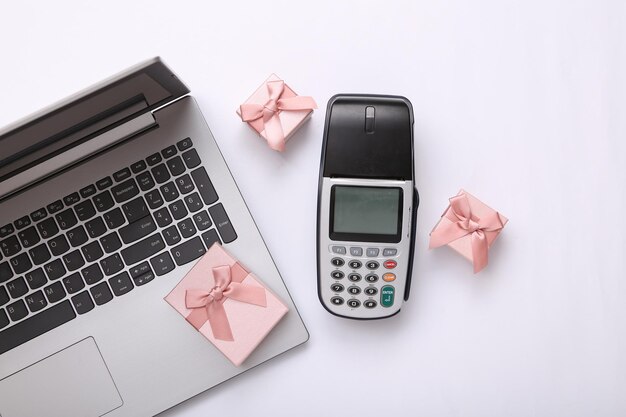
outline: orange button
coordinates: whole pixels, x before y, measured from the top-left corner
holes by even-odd
[[[388,260],[384,262],[384,267],[387,269],[391,269],[395,268],[397,264],[396,261],[392,260]]]
[[[392,273],[385,273],[382,277],[382,279],[386,282],[390,282],[395,280],[396,279],[396,275]]]

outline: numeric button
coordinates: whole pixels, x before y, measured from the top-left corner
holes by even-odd
[[[331,264],[337,267],[339,267],[343,266],[345,262],[342,258],[336,258],[338,257],[331,259]]]
[[[371,270],[374,270],[379,268],[379,263],[375,261],[369,261],[366,263],[366,267]]]
[[[331,290],[334,292],[341,292],[344,290],[344,286],[342,284],[336,283],[331,285]]]
[[[348,277],[349,281],[354,282],[359,282],[362,278],[360,274],[356,273],[352,273],[348,275]]]
[[[351,260],[348,265],[349,265],[349,267],[353,269],[357,269],[361,268],[362,264],[360,261],[356,260]]]
[[[375,274],[369,274],[365,276],[365,281],[367,281],[369,283],[374,283],[378,281],[379,277]]]
[[[358,308],[361,304],[359,300],[355,299],[351,299],[347,301],[347,305],[352,308]]]
[[[361,289],[358,287],[356,286],[352,286],[348,288],[348,292],[352,295],[357,295],[361,293]]]
[[[330,274],[332,278],[337,279],[342,279],[344,277],[344,273],[341,271],[337,271],[339,270],[335,271],[334,271]]]
[[[375,287],[367,287],[366,289],[365,287],[364,293],[369,296],[373,296],[377,294],[378,292],[377,288]]]

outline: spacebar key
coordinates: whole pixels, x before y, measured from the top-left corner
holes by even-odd
[[[199,236],[194,238],[171,249],[172,256],[173,256],[175,261],[179,266],[190,262],[205,253],[205,249]]]
[[[156,233],[122,250],[121,253],[125,263],[129,266],[134,264],[151,256],[162,250],[166,246],[160,233]]]
[[[5,330],[0,332],[0,355],[61,325],[73,319],[76,315],[68,299],[25,320],[14,325]]]

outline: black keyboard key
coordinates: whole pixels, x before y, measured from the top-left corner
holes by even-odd
[[[17,301],[7,306],[7,311],[12,321],[17,321],[22,319],[28,315],[28,311],[25,304],[23,300],[17,300]],[[2,343],[2,339],[0,337],[0,343]],[[4,335],[4,332],[0,333],[0,334]]]
[[[13,272],[8,262],[4,262],[0,263],[0,283],[6,282],[8,280],[13,277]]]
[[[183,265],[192,261],[203,255],[207,251],[204,247],[200,238],[196,237],[175,247],[171,249],[171,253],[177,265]]]
[[[81,290],[86,286],[79,272],[76,272],[62,279],[65,288],[69,294],[73,294]]]
[[[108,281],[115,296],[120,296],[126,294],[134,288],[130,277],[127,272],[123,272],[111,278]]]
[[[206,211],[202,211],[193,215],[193,219],[196,225],[196,226],[200,231],[208,229],[212,224],[212,222],[207,212]]]
[[[191,218],[188,218],[178,223],[178,227],[180,231],[183,238],[188,238],[194,235],[197,231],[193,222]]]
[[[105,191],[93,197],[93,201],[99,213],[107,210],[113,207],[114,203],[113,199],[109,191]]]
[[[92,220],[91,220],[85,224],[86,231],[91,238],[96,238],[104,234],[107,230],[106,226],[104,222],[101,217],[98,217]]]
[[[220,239],[215,229],[211,229],[201,235],[207,248],[211,249],[210,248],[213,244],[217,242],[217,243],[221,244],[221,243]]]
[[[48,261],[51,257],[50,251],[45,243],[43,243],[29,250],[29,254],[32,260],[35,265],[40,265]]]
[[[192,171],[191,175],[202,198],[205,204],[210,205],[218,200],[218,196],[212,184],[204,167],[200,167],[193,171]]]
[[[65,230],[76,225],[78,221],[72,209],[71,208],[66,210],[55,215],[55,217],[61,229]]]
[[[162,163],[150,169],[154,178],[157,183],[161,184],[169,180],[170,176],[169,172],[167,169],[165,164]]]
[[[177,244],[181,242],[181,237],[176,226],[174,225],[173,225],[163,230],[163,236],[166,242],[169,246],[172,246]]]
[[[141,286],[153,280],[155,277],[154,272],[150,271],[146,273],[137,277],[133,277],[133,281],[136,287],[137,286]]]
[[[43,291],[39,290],[31,294],[25,298],[26,303],[30,311],[33,313],[37,312],[47,306],[47,302],[44,296]]]
[[[119,230],[119,234],[123,242],[127,244],[131,243],[144,237],[156,230],[157,228],[156,224],[152,216],[148,215],[124,227]]]
[[[56,282],[44,288],[44,292],[47,298],[49,303],[56,303],[66,297],[66,293],[61,282]]]
[[[173,217],[175,220],[179,220],[187,216],[188,212],[184,203],[181,199],[169,205],[170,212],[171,212]]]
[[[121,241],[115,232],[109,234],[100,238],[100,242],[105,253],[111,253],[119,249],[122,245]]]
[[[135,180],[131,178],[127,180],[112,188],[111,190],[114,198],[117,203],[121,203],[127,201],[135,196],[139,193],[139,189]]]
[[[83,255],[87,263],[93,262],[101,258],[104,254],[102,250],[98,241],[94,241],[86,245],[81,248]]]
[[[10,321],[4,309],[0,309],[0,329],[1,329],[7,326],[10,322]]]
[[[210,214],[213,219],[215,223],[219,233],[224,243],[229,243],[233,241],[238,237],[226,213],[222,204],[220,203],[208,209]]]
[[[28,292],[28,288],[25,281],[22,277],[19,277],[9,282],[5,285],[7,289],[12,298],[18,298],[24,295]]]
[[[135,278],[152,271],[151,270],[150,267],[147,261],[142,263],[135,266],[130,269],[130,277]]]
[[[143,198],[144,197],[139,197],[130,201],[123,205],[123,210],[129,223],[133,222],[144,217],[149,214],[149,211]]]
[[[47,283],[47,279],[42,268],[38,268],[26,274],[25,273],[25,278],[28,284],[31,289],[36,289],[41,287]]]
[[[106,282],[103,282],[91,288],[90,289],[91,295],[97,306],[98,305],[102,305],[112,300],[113,296],[109,287]]]
[[[155,153],[147,157],[146,160],[148,164],[148,165],[152,166],[161,162],[162,158],[160,154],[159,153]]]
[[[26,248],[33,246],[39,242],[40,238],[34,225],[23,230],[19,231],[17,235],[23,247]]]
[[[91,184],[81,189],[79,192],[82,198],[88,198],[96,194],[97,190],[95,185]]]
[[[177,143],[176,145],[179,151],[183,151],[186,149],[190,148],[193,144],[192,140],[188,137],[178,142]]]
[[[132,172],[136,174],[144,170],[147,166],[145,161],[141,160],[140,160],[131,165],[131,168]]]
[[[188,174],[186,174],[176,179],[176,184],[181,194],[186,194],[190,192],[194,189],[194,185],[193,182]]]
[[[2,306],[8,302],[9,300],[10,299],[6,289],[4,286],[0,286],[0,306]]]
[[[65,323],[77,317],[69,301],[65,301],[43,311],[23,321],[8,328],[0,333],[0,355]]]
[[[120,271],[125,267],[120,257],[117,253],[101,260],[100,264],[105,275],[109,276],[114,274]]]
[[[165,203],[158,189],[156,189],[146,193],[145,197],[148,205],[152,210],[156,209]]]
[[[84,291],[74,296],[73,296],[71,300],[77,313],[80,315],[84,314],[92,310],[94,306],[93,302],[88,292],[89,291]]]
[[[197,192],[193,192],[195,193],[188,195],[184,197],[184,200],[186,204],[189,211],[193,213],[203,208],[203,204]]]
[[[98,189],[99,190],[103,190],[109,187],[113,184],[113,182],[111,178],[107,176],[107,177],[104,178],[98,181],[97,181],[96,185]]]
[[[31,269],[32,265],[27,253],[24,253],[12,258],[10,262],[16,275],[21,274]]]
[[[58,200],[46,206],[47,209],[50,214],[53,214],[59,211],[64,208],[63,204],[61,200]]]
[[[113,177],[116,182],[120,182],[130,178],[131,174],[131,173],[129,168],[125,168],[123,169],[118,171],[113,174]]]
[[[165,244],[162,237],[159,233],[155,233],[155,234],[144,239],[127,248],[123,249],[121,253],[124,260],[127,265],[132,265],[151,256],[165,248]]]
[[[45,218],[47,215],[46,209],[42,207],[42,208],[39,209],[35,211],[30,214],[30,217],[34,223],[41,220]]]
[[[161,192],[163,196],[167,202],[173,201],[175,199],[179,196],[178,190],[173,182],[170,182],[160,187]]]
[[[161,151],[162,154],[164,158],[169,158],[173,156],[177,153],[176,147],[173,145],[171,145]]]
[[[70,248],[69,244],[67,240],[64,235],[60,235],[48,241],[48,245],[51,251],[54,256],[59,256],[67,252]]]
[[[154,179],[149,171],[145,171],[140,174],[136,178],[140,188],[143,191],[147,191],[153,188],[155,185]]]
[[[13,233],[14,232],[14,228],[12,224],[7,224],[1,227],[0,228],[0,238],[3,238]]]
[[[79,250],[77,249],[63,256],[62,258],[68,271],[71,272],[76,270],[82,267],[85,263],[85,262]]]
[[[30,225],[31,222],[29,216],[23,216],[15,221],[14,224],[16,228],[18,230]]]
[[[65,205],[69,207],[70,206],[77,203],[80,199],[78,192],[75,192],[63,198],[63,201]]]
[[[160,209],[154,213],[154,217],[159,227],[165,227],[171,223],[172,219],[169,212],[167,208],[163,207],[165,208]]]
[[[186,166],[190,169],[200,165],[200,159],[195,149],[190,149],[182,154],[182,156]]]
[[[80,225],[75,228],[68,231],[66,235],[71,246],[73,247],[77,247],[84,244],[88,239],[87,233],[82,225]]]
[[[119,227],[125,223],[125,219],[122,212],[119,207],[112,210],[104,214],[104,219],[109,229],[115,229]]]
[[[96,214],[96,210],[93,204],[90,200],[85,200],[74,207],[75,213],[76,211],[77,216],[80,221],[86,221],[92,217]]]
[[[104,276],[100,267],[99,264],[95,263],[81,270],[82,275],[87,285],[91,285],[100,281]]]
[[[168,252],[164,252],[150,259],[150,263],[154,271],[157,276],[161,276],[173,270],[175,266],[173,260]]]
[[[66,270],[60,258],[53,261],[45,265],[44,268],[49,280],[55,280],[65,275],[66,274]]]
[[[168,160],[166,163],[172,175],[173,176],[177,176],[183,173],[186,169],[184,164],[183,161],[180,156],[177,156]]]
[[[47,239],[52,237],[57,234],[59,230],[57,224],[53,218],[49,218],[37,224],[37,228],[42,238]]]
[[[0,241],[0,248],[5,256],[8,257],[12,256],[16,254],[21,250],[21,246],[16,236],[14,235]]]

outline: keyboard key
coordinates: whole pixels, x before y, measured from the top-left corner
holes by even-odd
[[[195,149],[190,149],[182,154],[183,159],[185,164],[189,169],[194,168],[200,164],[200,159]]]
[[[77,219],[72,209],[68,209],[55,215],[55,217],[61,229],[65,230],[70,228],[77,224]]]
[[[177,244],[181,242],[181,237],[176,226],[174,225],[173,225],[163,230],[163,236],[166,242],[169,246],[172,246]]]
[[[150,267],[147,261],[142,263],[135,266],[130,269],[130,275],[133,279],[134,278],[138,277],[151,271]]]
[[[43,243],[29,250],[29,254],[32,260],[35,265],[40,265],[48,261],[51,257],[50,251],[45,243]]]
[[[147,191],[153,188],[155,185],[154,179],[149,171],[145,171],[140,174],[136,178],[140,188],[143,191]]]
[[[169,202],[175,200],[179,195],[179,194],[175,185],[172,181],[160,187],[161,192],[166,201]]]
[[[154,178],[157,183],[161,184],[169,180],[170,179],[170,175],[168,169],[167,171],[166,165],[162,163],[152,168],[151,171]]]
[[[137,198],[123,205],[123,210],[129,223],[133,222],[144,217],[150,213],[142,196]]]
[[[135,180],[131,178],[127,180],[112,188],[111,190],[114,198],[117,203],[121,203],[126,201],[134,197],[139,193],[139,189],[137,185]]]
[[[178,223],[178,227],[180,231],[183,238],[188,238],[194,235],[197,231],[193,222],[191,218],[188,218]]]
[[[179,200],[169,205],[170,212],[171,212],[173,217],[175,220],[179,220],[187,216],[188,212],[185,205],[182,200]]]
[[[193,171],[192,171],[191,175],[201,196],[203,200],[206,205],[210,205],[218,200],[218,196],[212,184],[204,167],[200,167]]]
[[[81,189],[79,192],[82,198],[88,198],[96,194],[97,190],[96,186],[92,184]]]
[[[104,214],[104,219],[109,229],[116,229],[125,223],[126,221],[120,208],[116,208]]]
[[[221,241],[215,229],[211,229],[201,235],[207,248],[210,248],[213,244],[217,242],[217,243],[221,244]]]
[[[21,274],[31,269],[32,265],[27,253],[24,253],[12,258],[10,262],[16,275]]]
[[[7,311],[12,321],[16,321],[20,320],[28,315],[28,311],[25,304],[23,300],[17,300],[17,301],[7,306]],[[4,332],[0,333],[4,335]]]
[[[88,292],[89,291],[84,291],[74,296],[73,296],[71,300],[77,313],[80,315],[84,314],[92,310],[94,306],[93,302]]]
[[[47,298],[49,303],[54,303],[66,297],[66,293],[61,282],[56,282],[44,288],[44,292]]]
[[[63,204],[61,200],[58,200],[46,206],[47,209],[50,214],[53,214],[59,211],[64,208]]]
[[[192,261],[203,255],[206,251],[204,247],[200,238],[196,237],[175,247],[171,249],[171,253],[177,265],[183,265]]]
[[[68,240],[72,247],[77,247],[84,244],[88,239],[87,233],[82,225],[80,225],[75,228],[68,231],[66,235]]]
[[[102,250],[98,241],[94,241],[86,245],[81,248],[83,255],[87,263],[93,262],[101,258],[104,254]]]
[[[13,233],[14,231],[13,225],[11,224],[7,224],[1,227],[0,228],[0,238],[3,238]]]
[[[137,277],[133,277],[133,281],[136,286],[141,286],[151,281],[155,278],[155,274],[151,271]]]
[[[121,258],[120,258],[119,254],[115,253],[115,254],[101,260],[100,264],[105,275],[109,276],[114,274],[120,271],[124,268],[124,265]]]
[[[44,269],[49,280],[55,280],[65,275],[66,274],[66,270],[61,260],[62,259],[57,259],[49,263],[44,266]]]
[[[37,228],[42,238],[47,239],[57,234],[59,230],[57,224],[53,218],[49,218],[37,224]]]
[[[172,219],[169,212],[167,208],[162,208],[154,213],[154,216],[157,223],[159,227],[163,228],[170,224],[172,221]]]
[[[77,249],[63,256],[63,260],[68,271],[72,272],[82,267],[85,263],[85,262],[79,250]]]
[[[131,243],[144,237],[151,233],[157,229],[156,224],[151,215],[148,215],[124,227],[119,230],[119,234],[123,242],[127,244]]]
[[[159,153],[155,153],[147,157],[146,160],[148,163],[148,165],[152,166],[161,162],[162,158],[160,154]]]
[[[28,292],[28,288],[25,281],[22,277],[19,277],[9,282],[5,285],[7,289],[12,298],[18,298],[24,295]]]
[[[238,237],[226,213],[222,204],[220,203],[208,209],[210,214],[213,219],[215,223],[219,233],[224,243],[229,243],[233,241]]]
[[[184,197],[184,200],[186,204],[189,211],[193,213],[203,208],[203,204],[197,192],[193,192],[195,193],[188,195]]]
[[[138,242],[133,245],[122,250],[122,256],[127,265],[132,265],[151,256],[165,248],[165,244],[160,234],[157,233]]]
[[[127,272],[123,272],[108,280],[108,281],[115,296],[120,296],[126,294],[134,288],[130,277]]]
[[[186,169],[184,164],[183,161],[180,156],[177,156],[168,160],[166,163],[172,175],[173,176],[177,176],[183,173]]]
[[[175,266],[173,260],[168,252],[164,252],[150,259],[150,263],[154,271],[157,276],[161,276],[173,270]]]
[[[25,278],[28,284],[31,289],[36,289],[41,287],[47,283],[47,279],[42,268],[38,268],[26,274]]]
[[[59,256],[68,251],[70,247],[68,242],[64,235],[60,235],[48,241],[48,245],[51,251],[54,256]]]
[[[32,226],[20,231],[17,235],[23,247],[26,248],[30,247],[38,243],[40,239],[35,227],[36,226]]]
[[[147,166],[145,161],[141,160],[140,160],[131,165],[131,168],[132,172],[136,174],[144,170]]]
[[[65,288],[69,294],[73,294],[83,289],[85,285],[80,273],[76,272],[62,279]]]
[[[119,249],[122,245],[121,241],[115,232],[113,232],[101,238],[100,237],[100,242],[105,253],[111,253]]]
[[[113,184],[113,182],[111,178],[107,176],[107,177],[104,178],[96,182],[96,187],[97,185],[98,190],[103,190],[109,187]]]
[[[35,315],[0,332],[0,355],[28,341],[53,329],[77,317],[69,301],[67,300],[40,312]]]
[[[47,303],[46,299],[44,296],[43,292],[40,290],[31,294],[25,298],[26,303],[30,311],[33,313],[37,312],[46,307]]]
[[[196,226],[200,231],[208,229],[212,224],[212,222],[207,212],[206,211],[202,211],[193,215],[193,219],[196,225]]]
[[[70,206],[80,201],[80,197],[77,191],[63,198],[63,201],[65,205],[69,207]]]
[[[0,283],[6,282],[8,280],[13,277],[13,272],[8,262],[4,262],[0,263]]]
[[[156,209],[165,203],[158,189],[156,189],[146,193],[145,197],[148,205],[152,210]]]
[[[91,238],[96,238],[104,234],[107,230],[106,226],[104,222],[101,217],[98,217],[92,220],[91,220],[85,224],[86,231]]]
[[[12,256],[16,254],[21,250],[21,246],[16,236],[14,235],[0,241],[0,248],[5,256],[8,257]]]
[[[93,197],[93,201],[98,212],[102,212],[107,210],[113,207],[114,203],[113,199],[109,191],[105,191]]]
[[[173,156],[177,153],[176,147],[173,145],[171,145],[161,151],[162,154],[164,158],[169,158]]]
[[[34,223],[41,220],[45,218],[47,215],[46,209],[42,207],[42,208],[39,209],[35,211],[30,214],[30,217]]]
[[[91,285],[101,280],[104,276],[100,267],[98,263],[95,263],[81,270],[83,278],[87,285]]]
[[[90,200],[85,200],[74,207],[75,213],[76,211],[77,216],[80,221],[85,221],[89,219],[97,213],[93,204]]]
[[[193,145],[192,141],[189,137],[177,142],[177,144],[176,145],[179,151],[184,151],[184,150],[189,148]]]
[[[23,216],[15,221],[14,224],[16,228],[18,230],[30,225],[31,222],[29,216]]]
[[[0,306],[2,306],[7,303],[10,299],[10,298],[5,287],[4,286],[0,286]]]
[[[0,309],[0,329],[1,329],[7,326],[10,322],[8,317],[4,309]]]
[[[131,174],[131,172],[129,168],[125,168],[119,171],[118,171],[113,174],[113,177],[116,182],[120,182],[130,178]]]
[[[106,282],[103,282],[91,288],[90,289],[91,295],[97,306],[98,305],[102,305],[112,300],[113,296],[109,287]]]
[[[186,194],[190,192],[194,189],[194,185],[193,182],[188,174],[186,174],[176,179],[176,184],[181,194]]]

